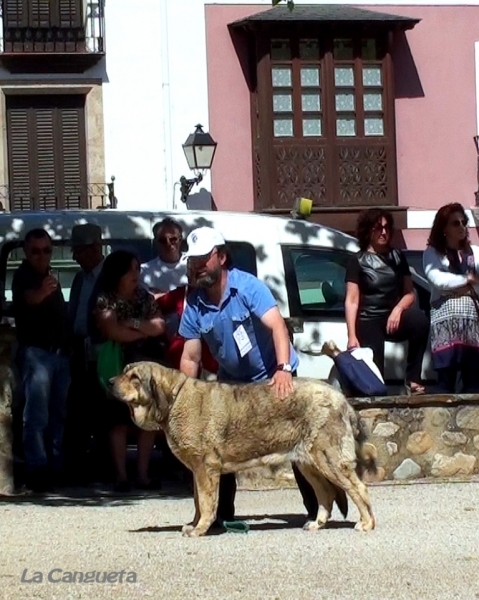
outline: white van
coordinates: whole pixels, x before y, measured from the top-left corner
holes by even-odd
[[[290,219],[247,213],[203,211],[168,212],[126,212],[115,210],[72,211],[0,213],[0,286],[3,299],[3,318],[11,321],[11,284],[13,273],[23,258],[22,241],[27,230],[38,227],[45,228],[52,236],[55,247],[52,259],[52,266],[68,299],[71,282],[78,267],[71,257],[70,245],[71,229],[76,224],[88,222],[98,224],[102,229],[106,254],[116,249],[127,248],[136,252],[143,263],[156,255],[152,231],[153,225],[167,216],[175,218],[183,227],[185,236],[197,226],[211,226],[218,229],[228,242],[234,265],[256,275],[267,284],[273,293],[293,335],[294,344],[300,359],[298,375],[328,379],[332,366],[331,359],[318,355],[323,342],[332,338],[342,350],[346,348],[347,337],[344,313],[345,283],[345,268],[352,254],[358,251],[357,240],[339,231],[302,220]],[[396,385],[404,378],[405,344],[386,343],[386,378],[389,385]],[[413,275],[419,303],[423,309],[428,310],[429,294],[426,281],[418,275]],[[426,355],[423,374],[427,380],[431,378],[429,355]]]

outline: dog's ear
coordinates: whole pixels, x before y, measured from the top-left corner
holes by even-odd
[[[151,396],[154,401],[157,410],[158,416],[160,421],[164,420],[167,416],[169,411],[169,406],[168,401],[166,395],[159,382],[157,378],[152,374],[150,377],[150,392]]]

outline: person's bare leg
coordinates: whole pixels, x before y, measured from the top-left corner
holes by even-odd
[[[118,425],[111,428],[109,435],[110,449],[115,471],[116,484],[127,481],[126,465],[127,447],[127,435],[128,427],[125,425]]]
[[[138,483],[143,485],[147,485],[151,482],[148,471],[150,460],[155,442],[156,432],[152,432],[143,430],[139,430],[137,443],[138,449],[137,459]]]

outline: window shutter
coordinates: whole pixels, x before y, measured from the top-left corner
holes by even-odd
[[[29,18],[29,26],[33,28],[47,28],[52,25],[51,12],[54,7],[54,3],[50,0],[28,0]]]
[[[28,26],[28,7],[27,0],[4,0],[3,4],[4,12],[3,19],[5,28],[24,27]]]
[[[29,133],[28,112],[28,108],[13,108],[8,111],[7,122],[7,131],[9,154],[10,194],[11,209],[16,210],[31,209],[32,190],[30,185],[29,142]]]
[[[63,182],[64,198],[63,197],[65,208],[78,208],[86,206],[86,191],[84,171],[85,162],[82,152],[83,145],[81,141],[84,136],[84,114],[83,109],[76,107],[69,107],[61,110],[59,114],[60,120],[60,133],[59,138],[61,145],[59,152],[59,157],[61,160],[61,178]]]
[[[34,134],[36,138],[35,150],[37,167],[36,171],[37,179],[36,193],[38,200],[39,208],[49,210],[57,208],[58,204],[58,196],[56,183],[57,179],[55,171],[54,114],[55,109],[49,108],[38,108],[34,110],[35,120],[35,129]]]
[[[64,95],[62,96],[15,96],[7,97],[7,112],[9,167],[11,198],[11,209],[18,210],[34,208],[44,210],[88,207],[84,100],[84,96]]]
[[[83,24],[82,19],[82,0],[58,0],[59,4],[59,20],[61,28],[81,28]]]

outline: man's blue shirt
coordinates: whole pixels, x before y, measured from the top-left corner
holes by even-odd
[[[272,293],[266,285],[253,275],[233,268],[228,273],[227,285],[219,307],[209,302],[205,290],[200,288],[196,289],[189,295],[179,328],[179,334],[186,339],[204,339],[219,365],[218,379],[224,381],[242,381],[246,382],[259,381],[272,377],[276,371],[277,362],[272,333],[261,321],[264,314],[277,305]],[[233,334],[242,325],[251,343],[251,349],[242,357]],[[298,358],[291,344],[290,351],[290,363],[295,371],[298,365]]]

